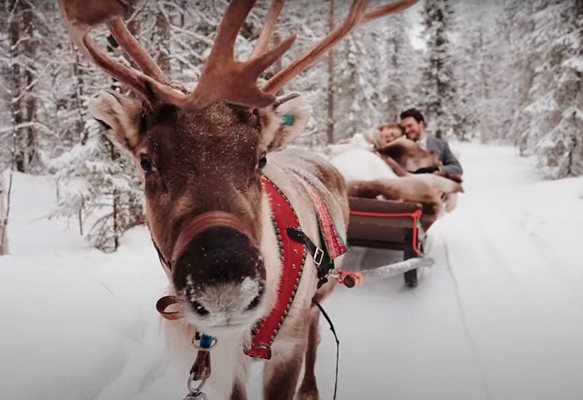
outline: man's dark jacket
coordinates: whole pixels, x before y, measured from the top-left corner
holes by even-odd
[[[440,170],[447,173],[463,175],[463,170],[461,165],[455,156],[452,152],[447,141],[433,137],[434,136],[427,136],[427,151],[431,150],[435,152],[442,163],[443,164]]]

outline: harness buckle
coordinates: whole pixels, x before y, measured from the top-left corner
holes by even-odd
[[[321,248],[317,247],[316,246],[313,257],[314,263],[318,266],[320,266],[323,260],[324,256],[324,252]]]

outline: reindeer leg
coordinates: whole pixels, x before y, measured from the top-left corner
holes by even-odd
[[[319,326],[320,312],[316,307],[312,307],[310,315],[310,323],[308,337],[308,342],[306,350],[305,359],[304,377],[298,393],[297,400],[318,400],[319,396],[315,374],[315,367],[317,351],[320,339],[319,332]]]
[[[295,345],[288,358],[273,359],[265,365],[264,374],[264,383],[263,396],[264,400],[293,400],[301,368],[302,361],[306,343],[305,341],[300,344]]]
[[[230,397],[230,400],[247,400],[247,397],[245,387],[243,383],[238,379],[234,381],[233,390]]]

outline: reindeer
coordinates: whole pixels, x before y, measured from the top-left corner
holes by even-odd
[[[345,22],[259,88],[260,75],[286,52],[295,40],[293,36],[268,51],[267,45],[284,1],[274,0],[252,56],[245,62],[234,59],[235,40],[255,0],[230,0],[217,31],[215,41],[195,89],[191,92],[170,81],[129,31],[122,18],[128,13],[127,2],[119,0],[59,0],[72,37],[84,54],[103,70],[129,88],[129,95],[106,89],[90,100],[90,114],[104,125],[117,144],[133,156],[144,183],[146,219],[152,240],[169,280],[168,294],[158,304],[171,343],[192,362],[196,354],[191,342],[205,348],[198,354],[189,383],[202,375],[203,384],[210,372],[210,354],[214,372],[208,382],[227,399],[246,399],[247,371],[251,361],[264,359],[264,399],[293,399],[304,359],[304,374],[297,399],[319,399],[314,369],[317,349],[319,312],[314,303],[323,301],[334,288],[333,274],[328,281],[319,279],[319,271],[306,243],[289,240],[286,224],[314,242],[321,249],[326,247],[340,268],[349,214],[345,181],[335,168],[307,150],[285,147],[301,133],[312,111],[299,94],[278,95],[285,85],[321,58],[357,25],[406,9],[417,0],[403,0],[368,10],[370,0],[354,0]],[[129,67],[113,60],[90,38],[91,29],[103,23],[137,67]],[[255,341],[275,313],[281,314],[263,342]],[[335,233],[333,250],[320,239],[320,230]],[[291,296],[281,299],[282,285],[291,283]],[[291,248],[295,258],[290,268],[283,259]],[[212,337],[211,345],[202,346],[202,337]]]

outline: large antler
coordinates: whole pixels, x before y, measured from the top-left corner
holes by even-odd
[[[288,66],[280,71],[269,80],[263,89],[265,93],[275,94],[295,77],[317,62],[330,49],[351,32],[357,25],[366,23],[378,18],[401,11],[415,4],[419,0],[401,0],[391,4],[377,7],[367,12],[367,8],[372,0],[353,0],[350,11],[344,22],[335,29],[318,43],[293,62]]]
[[[109,58],[95,43],[88,35],[93,27],[111,20],[118,19],[129,12],[129,5],[125,2],[114,0],[105,1],[97,0],[60,0],[61,7],[73,39],[80,49],[100,67],[113,77],[126,84],[145,101],[149,102],[149,90],[147,86],[148,79],[143,73],[133,68],[128,67]],[[134,55],[138,52],[142,53],[135,60],[139,67],[144,69],[144,71],[157,73],[159,69],[153,70],[149,67],[156,64],[149,55],[135,40],[136,48],[128,52]],[[155,78],[165,80],[162,73]],[[141,65],[142,61],[146,64]]]
[[[273,49],[253,57],[246,63],[234,60],[234,46],[236,38],[247,16],[256,0],[231,0],[224,17],[219,26],[215,42],[205,66],[195,91],[184,99],[185,105],[191,104],[203,107],[221,99],[227,102],[256,107],[265,107],[274,101],[274,96],[263,92],[257,87],[257,81],[262,72],[279,59],[291,46],[296,38],[292,36]]]
[[[257,0],[234,0],[230,2],[219,26],[214,44],[195,90],[190,93],[186,93],[171,86],[159,67],[145,49],[128,30],[121,16],[128,12],[127,0],[60,0],[64,15],[74,40],[77,44],[96,64],[113,77],[126,84],[147,103],[151,104],[152,98],[184,108],[193,109],[202,109],[219,100],[251,107],[265,107],[274,101],[274,95],[263,93],[257,86],[257,81],[261,73],[277,60],[292,44],[296,37],[292,36],[270,51],[262,49],[247,62],[236,61],[234,57],[234,47],[237,36],[247,16]],[[112,59],[90,38],[89,34],[94,26],[106,22],[111,32],[125,52],[129,55],[141,70],[126,66]]]
[[[155,100],[194,110],[201,109],[221,100],[230,103],[251,107],[265,107],[275,101],[275,94],[291,80],[316,62],[331,48],[352,31],[355,26],[404,9],[414,4],[418,0],[401,0],[389,5],[382,6],[366,12],[371,0],[354,0],[349,14],[345,21],[315,46],[270,79],[262,90],[257,85],[258,77],[288,50],[295,39],[293,35],[271,50],[266,51],[270,37],[285,0],[274,0],[268,14],[267,19],[253,54],[247,62],[237,61],[234,57],[234,47],[237,36],[256,0],[231,0],[217,31],[216,39],[195,90],[189,94],[172,86],[154,60],[129,31],[122,18],[129,10],[128,0],[60,0],[64,15],[75,42],[96,64],[113,77],[126,84],[149,106]],[[105,22],[120,46],[133,60],[140,70],[126,66],[110,58],[88,35],[94,27]]]
[[[277,21],[277,19],[283,7],[285,0],[274,0],[269,10],[267,15],[267,19],[265,23],[262,31],[257,41],[256,46],[252,55],[251,58],[257,57],[264,53],[267,47],[272,33]]]

